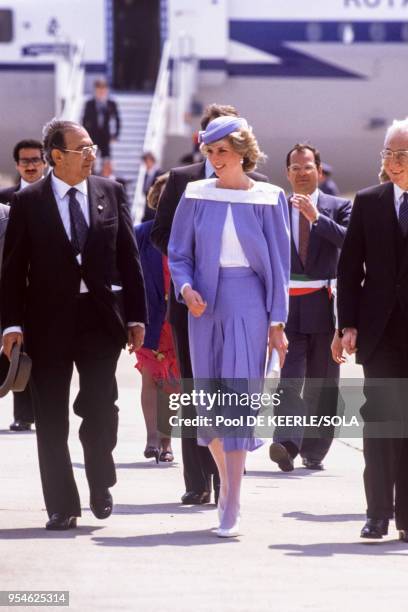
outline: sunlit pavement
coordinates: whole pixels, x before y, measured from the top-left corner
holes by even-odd
[[[365,505],[362,483],[361,440],[336,440],[325,462],[325,472],[311,472],[297,465],[292,474],[280,473],[268,457],[268,444],[248,457],[242,497],[242,537],[222,541],[213,534],[218,520],[215,505],[188,507],[180,505],[183,483],[179,440],[173,441],[176,461],[173,465],[158,465],[143,458],[145,439],[140,403],[140,376],[133,366],[133,359],[123,354],[119,367],[120,419],[119,441],[115,454],[118,471],[118,483],[112,490],[115,502],[115,512],[108,520],[99,521],[90,513],[81,446],[77,437],[79,420],[72,415],[70,444],[83,510],[78,529],[65,532],[48,532],[43,528],[46,519],[40,485],[34,433],[12,433],[7,430],[11,419],[11,396],[0,401],[0,590],[69,590],[71,610],[175,612],[182,611],[292,611],[383,610],[406,611],[407,544],[398,543],[394,524],[383,541],[367,543],[358,537],[364,519]],[[347,365],[344,375],[358,376],[358,367]]]

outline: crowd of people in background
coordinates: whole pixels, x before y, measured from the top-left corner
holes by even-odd
[[[23,344],[33,361],[31,379],[24,392],[14,393],[13,432],[28,431],[35,421],[42,486],[48,515],[47,530],[75,529],[81,508],[68,448],[69,390],[74,364],[80,375],[80,386],[73,410],[82,419],[79,434],[83,446],[91,509],[97,518],[106,519],[114,509],[110,488],[117,482],[113,457],[118,427],[116,364],[126,343],[141,375],[141,403],[146,429],[144,456],[166,464],[175,461],[171,441],[169,395],[218,388],[239,394],[262,391],[266,357],[275,353],[281,369],[279,386],[283,398],[274,413],[285,417],[334,416],[338,412],[340,367],[345,352],[356,355],[365,372],[364,446],[367,519],[360,536],[381,540],[394,516],[401,540],[408,542],[408,438],[372,436],[372,423],[386,421],[386,406],[398,422],[405,423],[403,384],[394,383],[406,377],[408,362],[408,120],[395,121],[386,132],[379,185],[359,192],[354,203],[340,196],[329,165],[323,162],[319,150],[309,142],[293,144],[284,161],[290,190],[288,194],[255,169],[265,156],[248,123],[233,106],[212,104],[205,109],[189,162],[164,174],[153,151],[143,153],[145,206],[141,223],[134,228],[123,186],[115,178],[110,145],[120,136],[121,118],[104,79],[95,81],[95,96],[85,104],[82,125],[54,119],[44,127],[43,140],[23,139],[15,145],[13,155],[18,175],[17,183],[0,191],[0,258],[3,251],[0,309],[4,355],[10,358],[13,346]],[[181,443],[184,481],[183,505],[207,504],[213,496],[218,508],[218,537],[237,537],[240,533],[240,496],[247,452],[256,450],[262,443],[249,425],[233,430],[202,424],[184,429]],[[268,456],[283,472],[292,472],[298,454],[306,470],[322,470],[334,436],[334,428],[317,428],[306,436],[303,426],[276,427]],[[248,410],[237,404],[228,407],[217,405],[214,415],[246,417]],[[209,405],[184,404],[183,418],[205,417]],[[373,377],[386,380],[380,392],[368,383]]]

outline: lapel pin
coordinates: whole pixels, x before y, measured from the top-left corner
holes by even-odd
[[[98,205],[97,208],[97,209],[100,213],[101,211],[102,213],[103,207],[102,205]]]

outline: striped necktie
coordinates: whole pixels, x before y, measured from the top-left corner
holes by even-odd
[[[400,205],[399,212],[399,224],[403,235],[406,237],[408,233],[408,192],[404,192],[403,195],[402,201]]]
[[[66,193],[69,197],[69,208],[71,232],[71,242],[76,256],[81,253],[82,253],[85,245],[88,233],[88,226],[79,203],[75,196],[76,196],[77,189],[73,187]]]

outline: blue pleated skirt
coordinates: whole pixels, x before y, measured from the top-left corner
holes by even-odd
[[[214,437],[223,439],[224,450],[254,450],[262,444],[262,440],[253,436],[253,426],[247,424],[249,416],[256,416],[257,412],[251,405],[246,405],[246,399],[262,392],[268,333],[268,318],[265,305],[265,289],[262,281],[251,268],[244,267],[220,268],[216,299],[213,313],[205,313],[198,319],[189,314],[189,338],[194,382],[196,391],[204,391],[219,399],[211,407],[207,401],[200,402],[197,408],[198,416],[211,418],[211,425],[198,427],[198,444],[207,446]],[[215,425],[216,416],[223,417],[227,424]]]

